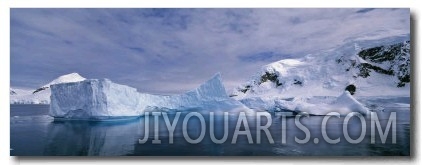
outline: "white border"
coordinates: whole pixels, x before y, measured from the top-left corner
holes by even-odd
[[[1,122],[0,127],[2,132],[0,151],[2,158],[0,158],[1,164],[50,164],[76,164],[80,165],[85,164],[114,164],[119,163],[138,164],[143,163],[159,164],[163,163],[180,164],[213,164],[217,163],[238,164],[309,164],[335,164],[339,163],[346,164],[364,163],[373,164],[383,164],[387,163],[402,164],[406,163],[421,164],[420,154],[421,144],[416,141],[420,138],[418,128],[421,128],[420,122],[416,121],[422,118],[421,112],[415,113],[413,129],[413,137],[417,140],[411,140],[415,144],[411,144],[413,157],[409,159],[374,158],[354,159],[347,158],[345,162],[340,158],[325,158],[321,159],[313,158],[281,158],[277,159],[272,157],[252,158],[246,158],[241,157],[228,159],[224,158],[195,157],[185,158],[135,158],[106,158],[102,157],[87,159],[80,158],[58,159],[45,159],[34,161],[22,160],[19,162],[14,158],[9,156],[9,140],[10,135],[9,130],[10,121],[9,112],[10,108],[9,105],[10,61],[10,14],[9,9],[17,7],[31,7],[64,8],[73,7],[104,8],[102,7],[113,8],[172,7],[254,7],[268,7],[272,8],[277,7],[369,7],[392,7],[411,8],[411,12],[414,20],[415,27],[420,27],[419,19],[421,1],[415,0],[385,0],[381,1],[363,0],[289,0],[285,1],[271,0],[215,0],[205,2],[201,0],[118,0],[114,1],[110,0],[71,0],[67,1],[47,0],[0,0],[0,23],[1,27],[0,34],[0,49],[1,53],[0,68],[0,102]],[[415,65],[416,69],[412,71],[417,84],[412,84],[415,88],[416,97],[420,99],[420,80],[421,74],[419,66]],[[411,35],[416,43],[420,35],[419,29],[414,29],[417,33]],[[421,110],[419,103],[415,102],[413,109],[417,111]],[[412,42],[412,49],[419,50],[419,46]],[[422,64],[421,58],[418,58],[413,64]],[[414,57],[420,54],[413,54]],[[418,53],[417,50],[412,52]]]
[[[390,1],[384,1],[356,0],[351,1],[347,0],[318,0],[320,1],[311,0],[278,1],[272,0],[244,0],[240,1],[232,0],[217,0],[209,1],[187,0],[156,0],[152,1],[136,0],[117,0],[119,1],[111,0],[77,0],[67,1],[43,0],[15,0],[9,2],[9,7],[81,7],[109,7],[113,8],[122,7],[128,8],[139,7],[207,7],[205,8],[214,7],[250,7],[254,8],[259,7],[301,7],[299,8],[308,7],[396,7],[402,7],[404,8],[413,7],[414,1],[410,0]]]

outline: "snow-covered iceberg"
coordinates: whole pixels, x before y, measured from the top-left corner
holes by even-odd
[[[165,109],[184,110],[190,109],[205,110],[216,110],[221,109],[242,110],[247,112],[251,112],[251,110],[238,101],[228,96],[222,83],[220,74],[216,74],[215,76],[197,88],[184,94],[167,96],[143,93],[139,93],[136,89],[131,87],[114,83],[107,79],[91,79],[78,82],[57,84],[51,86],[51,94],[50,115],[57,118],[78,119],[85,119],[89,120],[106,119],[118,117],[134,117],[143,115],[147,111],[152,111]]]

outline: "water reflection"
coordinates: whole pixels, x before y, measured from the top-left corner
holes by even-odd
[[[137,140],[139,130],[142,125],[138,120],[134,120],[130,121],[109,123],[105,122],[88,122],[66,121],[55,121],[48,125],[47,129],[47,143],[44,150],[44,155],[95,155],[102,156],[106,155],[108,156],[121,155],[133,153],[134,149],[134,144]]]
[[[269,129],[274,140],[274,145],[269,142],[265,133],[261,132],[261,143],[257,144],[256,118],[249,118],[248,121],[253,144],[249,144],[247,136],[241,135],[236,139],[236,144],[232,144],[233,137],[237,122],[237,116],[229,116],[228,133],[228,139],[223,144],[215,144],[210,137],[210,123],[209,116],[204,116],[206,128],[204,139],[199,144],[191,144],[183,136],[182,120],[177,123],[174,133],[174,144],[169,143],[169,134],[162,116],[158,117],[159,129],[155,130],[154,116],[148,116],[148,132],[144,131],[146,118],[142,117],[134,120],[117,122],[81,122],[71,121],[63,122],[57,121],[49,123],[44,138],[46,142],[43,155],[97,155],[101,156],[128,155],[225,155],[299,155],[373,155],[410,155],[410,144],[409,111],[404,111],[397,114],[396,144],[392,143],[391,129],[385,144],[381,142],[379,134],[376,130],[376,143],[371,145],[371,129],[370,120],[366,118],[366,133],[362,142],[353,145],[347,141],[343,132],[344,118],[331,117],[325,131],[320,128],[324,116],[313,116],[300,120],[310,133],[309,143],[299,144],[295,141],[295,137],[301,139],[307,138],[305,132],[296,126],[293,118],[272,117],[272,124]],[[358,118],[351,118],[347,125],[350,138],[356,139],[360,136],[362,123]],[[196,118],[191,118],[188,123],[187,132],[193,140],[201,135],[201,122]],[[221,139],[225,132],[223,121],[223,116],[215,117],[215,135],[217,139]],[[384,132],[391,109],[384,112],[380,112],[378,116],[381,120],[381,124]],[[330,144],[324,140],[323,133],[327,134],[330,139],[341,138],[337,144]],[[141,145],[138,140],[144,138],[146,133],[148,141]],[[153,144],[152,141],[158,137],[160,144]],[[175,115],[169,115],[170,121],[174,121]],[[245,125],[241,125],[240,130],[246,130]],[[265,125],[266,120],[262,120],[260,125]],[[183,119],[186,114],[182,114],[179,118]]]

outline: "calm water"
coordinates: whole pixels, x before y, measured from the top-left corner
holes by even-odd
[[[159,117],[159,125],[158,134],[162,144],[152,144],[155,135],[154,124],[154,116],[149,116],[149,136],[147,143],[141,144],[137,141],[145,136],[145,117],[126,121],[106,122],[54,121],[48,114],[48,105],[11,105],[11,142],[10,151],[12,156],[37,155],[152,155],[177,155],[242,156],[257,155],[279,156],[311,155],[338,156],[394,155],[398,156],[405,155],[410,155],[410,108],[406,105],[410,104],[410,98],[367,98],[361,101],[367,104],[379,104],[384,105],[386,109],[377,113],[384,133],[385,127],[391,112],[397,112],[396,121],[396,143],[392,144],[392,136],[391,129],[384,145],[376,128],[375,133],[375,143],[371,144],[371,128],[370,119],[366,116],[366,134],[360,143],[352,144],[347,141],[343,132],[343,124],[344,118],[331,117],[326,128],[326,133],[332,139],[340,138],[340,142],[336,144],[330,144],[324,141],[322,134],[321,127],[323,116],[312,116],[299,120],[310,132],[310,142],[303,144],[296,143],[294,138],[305,139],[305,133],[295,125],[294,117],[283,117],[279,115],[273,114],[270,130],[274,143],[270,144],[265,133],[261,132],[261,143],[257,145],[256,118],[247,118],[253,143],[249,145],[247,136],[239,135],[236,144],[232,144],[233,135],[237,122],[237,116],[230,116],[228,121],[228,138],[223,144],[214,144],[210,137],[210,121],[209,116],[204,116],[206,125],[205,137],[199,144],[190,144],[183,138],[182,127],[182,122],[186,113],[182,114],[174,132],[174,144],[169,144],[169,135],[163,117]],[[348,134],[352,139],[356,139],[360,136],[362,123],[357,117],[352,117],[347,125]],[[197,117],[192,117],[187,124],[188,134],[194,140],[200,135],[201,125]],[[215,135],[218,140],[224,135],[224,123],[222,116],[216,116],[215,121]],[[174,114],[169,114],[170,121],[174,120]],[[263,117],[260,125],[265,125],[266,121]],[[319,139],[318,143],[314,143],[315,138]],[[245,130],[244,124],[239,130]],[[285,135],[285,144],[281,139]]]

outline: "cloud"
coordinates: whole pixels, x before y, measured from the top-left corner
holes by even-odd
[[[88,78],[108,78],[115,82],[129,85],[144,91],[159,93],[176,93],[192,89],[218,72],[222,73],[225,85],[230,89],[243,82],[256,72],[262,65],[286,58],[294,58],[339,46],[355,40],[378,39],[387,37],[409,35],[410,31],[409,9],[379,9],[375,10],[369,9],[25,9],[11,9],[11,86],[38,87],[63,74],[77,72]]]
[[[365,8],[361,9],[355,12],[358,13],[366,13],[376,9],[373,8]]]

